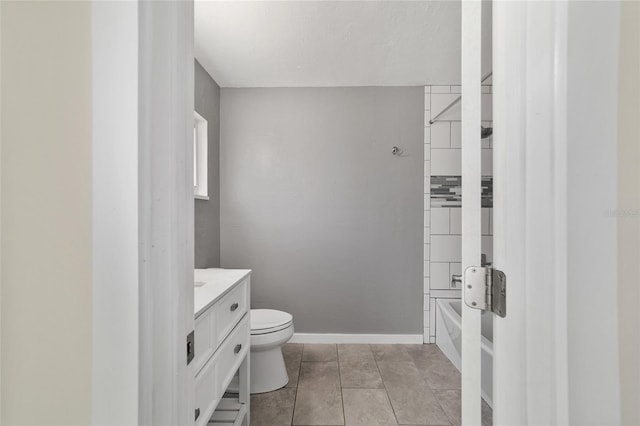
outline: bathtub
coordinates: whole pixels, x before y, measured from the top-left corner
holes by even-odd
[[[454,299],[438,298],[436,301],[436,344],[455,366],[459,371],[461,368],[461,299]],[[483,312],[481,316],[481,390],[482,398],[492,407],[493,342],[493,315]]]

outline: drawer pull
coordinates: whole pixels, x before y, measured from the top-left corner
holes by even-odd
[[[237,354],[239,353],[242,347],[242,344],[237,344],[234,349],[234,353]]]
[[[238,303],[233,303],[230,308],[231,312],[234,312],[239,307]]]

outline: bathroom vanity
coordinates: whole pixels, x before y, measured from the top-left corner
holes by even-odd
[[[249,426],[250,382],[250,370],[249,366],[250,324],[249,320],[250,304],[250,270],[226,269],[194,269],[194,294],[195,330],[193,363],[195,378],[195,426],[202,426],[208,423],[217,426]],[[237,371],[239,382],[233,393],[227,391]]]

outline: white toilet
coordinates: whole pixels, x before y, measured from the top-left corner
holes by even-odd
[[[293,318],[291,314],[277,310],[265,309],[252,309],[250,322],[251,328],[250,348],[251,354],[250,362],[251,378],[251,394],[269,392],[286,386],[289,380],[282,352],[282,345],[291,339],[294,333]]]

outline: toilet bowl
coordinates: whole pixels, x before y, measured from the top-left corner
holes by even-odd
[[[291,339],[294,333],[293,318],[291,314],[277,310],[265,309],[251,309],[251,326],[250,349],[251,353],[250,364],[251,375],[250,380],[251,394],[269,392],[286,386],[289,380],[282,352],[282,345]]]

